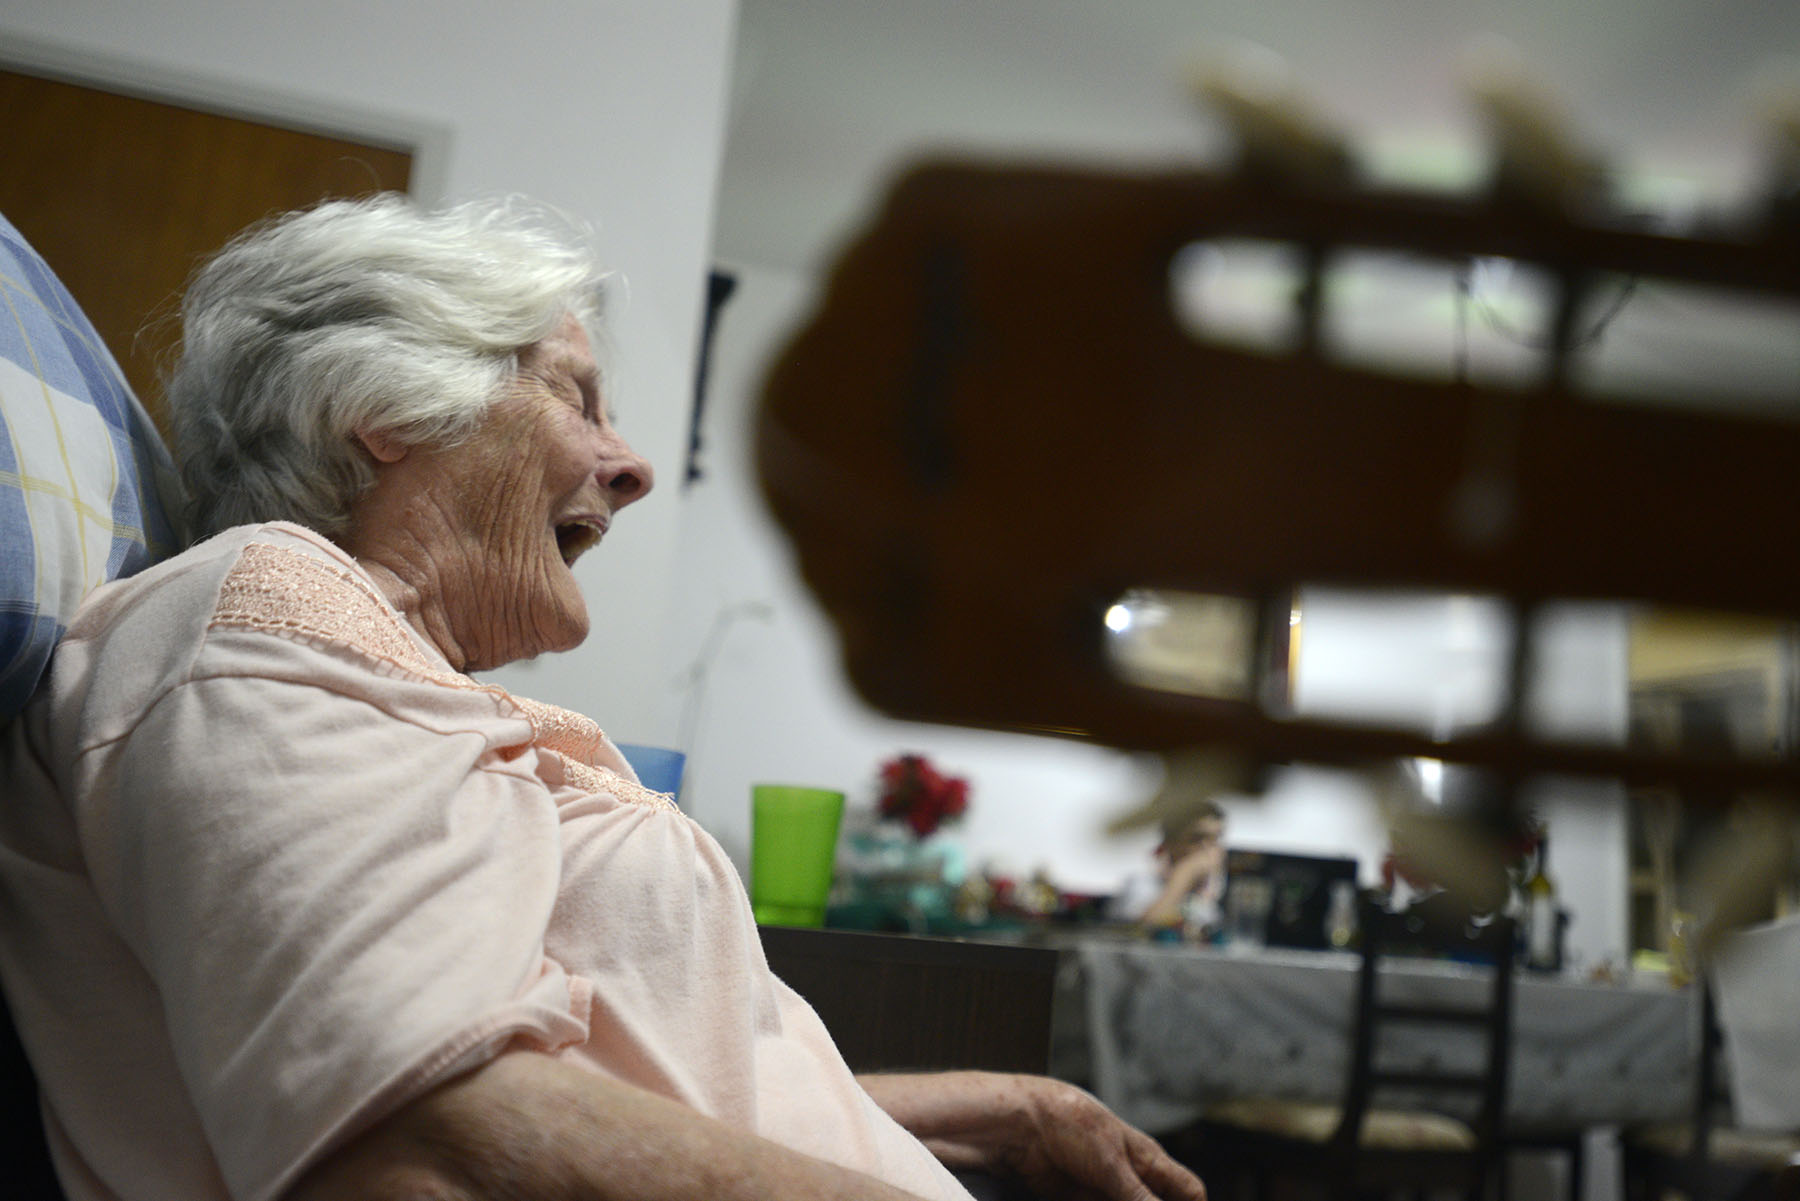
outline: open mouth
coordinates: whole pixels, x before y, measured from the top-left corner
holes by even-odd
[[[572,566],[581,555],[599,543],[605,531],[605,527],[595,522],[585,520],[558,524],[555,528],[555,536],[561,556],[566,565]]]

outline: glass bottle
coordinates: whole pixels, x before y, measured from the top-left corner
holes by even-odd
[[[1355,887],[1350,881],[1342,880],[1333,883],[1326,919],[1326,934],[1329,945],[1336,949],[1346,949],[1353,943],[1356,930]]]
[[[1531,969],[1552,970],[1560,968],[1560,914],[1555,886],[1547,872],[1547,837],[1540,841],[1532,871],[1523,888],[1525,896],[1526,963]]]

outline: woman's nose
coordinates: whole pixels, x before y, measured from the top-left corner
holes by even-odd
[[[640,499],[654,487],[654,472],[648,461],[620,439],[616,453],[609,454],[597,473],[600,483],[611,495],[615,510]]]

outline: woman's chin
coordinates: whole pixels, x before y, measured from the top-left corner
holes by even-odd
[[[558,579],[553,571],[545,594],[539,597],[541,620],[535,624],[541,643],[535,654],[568,651],[580,645],[590,633],[590,620],[584,597],[573,573],[573,565],[567,565]]]
[[[584,642],[590,631],[590,620],[583,600],[578,590],[574,596],[572,605],[559,605],[555,621],[549,630],[551,637],[542,651],[549,652],[561,652],[574,649]]]
[[[575,605],[555,604],[535,608],[520,616],[527,619],[512,627],[511,637],[504,636],[481,644],[488,653],[473,657],[466,671],[490,670],[504,665],[532,660],[542,655],[572,650],[584,642],[590,630],[588,615],[577,594]]]

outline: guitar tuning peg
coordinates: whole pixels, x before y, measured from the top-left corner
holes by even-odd
[[[1491,185],[1496,195],[1564,213],[1585,209],[1601,199],[1604,186],[1604,165],[1600,157],[1578,141],[1565,114],[1543,85],[1533,78],[1516,49],[1497,39],[1484,39],[1473,45],[1463,61],[1466,85],[1494,140],[1496,159]]]
[[[1190,72],[1191,90],[1197,99],[1227,122],[1236,140],[1240,169],[1247,173],[1294,183],[1314,185],[1341,183],[1351,175],[1352,159],[1341,134],[1302,101],[1289,79],[1285,64],[1271,52],[1255,48],[1243,48],[1221,58],[1196,64]]]

